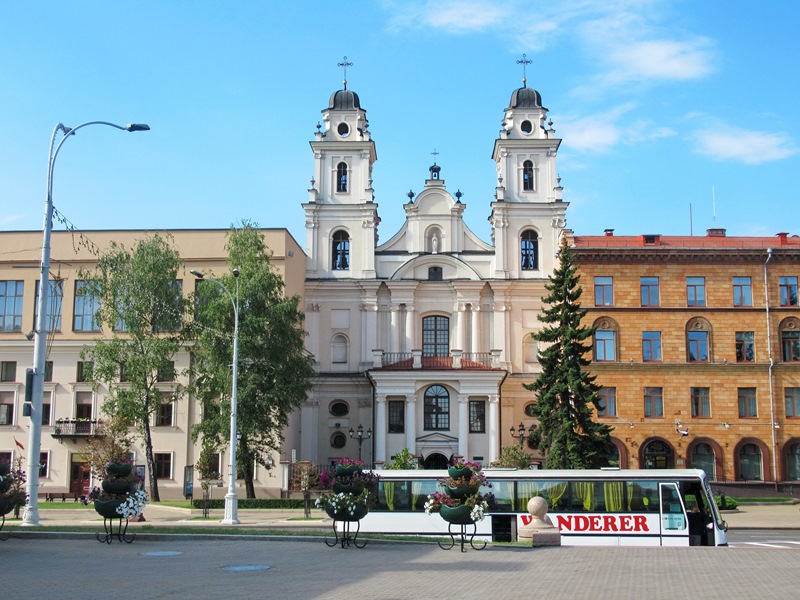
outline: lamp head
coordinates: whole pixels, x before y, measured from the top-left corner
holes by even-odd
[[[240,273],[240,272],[238,268],[234,268],[232,271],[233,274],[235,278],[239,278],[238,277]]]
[[[204,274],[198,270],[194,269],[189,272],[199,279],[202,280],[204,279]]]
[[[124,129],[131,132],[140,131],[149,131],[150,129],[149,125],[145,124],[127,124]]]

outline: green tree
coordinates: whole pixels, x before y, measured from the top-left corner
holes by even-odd
[[[515,444],[502,447],[498,459],[491,464],[492,467],[505,468],[530,469],[530,455],[521,447]]]
[[[581,322],[587,311],[581,309],[579,301],[582,291],[572,253],[567,243],[561,243],[559,265],[545,286],[549,293],[542,301],[547,305],[538,319],[546,325],[541,331],[532,334],[534,339],[542,343],[544,347],[539,353],[542,372],[538,379],[525,387],[536,394],[537,400],[532,414],[538,421],[531,434],[531,441],[545,456],[547,468],[574,469],[602,467],[606,465],[612,449],[609,426],[592,420],[592,411],[599,408],[598,386],[594,383],[595,379],[584,369],[591,363],[586,357],[591,351],[594,328],[585,326]]]
[[[305,352],[303,322],[299,296],[285,297],[283,278],[272,268],[269,251],[256,223],[243,222],[241,227],[230,229],[227,246],[230,267],[239,269],[238,279],[228,273],[217,278],[236,297],[238,284],[239,320],[239,362],[237,400],[237,428],[241,435],[237,452],[237,469],[244,478],[248,498],[255,497],[254,470],[256,463],[271,469],[271,453],[280,450],[289,415],[305,401],[314,374],[311,356]],[[202,438],[219,445],[229,440],[232,344],[234,314],[229,297],[212,281],[198,286],[198,342],[194,349],[193,367],[195,371],[193,391],[203,404],[203,419],[193,430],[194,439]]]
[[[151,498],[158,502],[159,496],[151,434],[151,420],[163,403],[177,401],[181,394],[179,386],[169,386],[166,390],[163,382],[174,382],[177,376],[173,359],[183,346],[190,327],[190,303],[183,297],[181,284],[176,275],[184,267],[180,254],[163,238],[157,235],[138,241],[132,250],[113,242],[108,253],[100,257],[93,273],[80,272],[85,282],[79,294],[100,298],[100,308],[95,317],[104,330],[113,332],[111,338],[101,338],[83,350],[82,357],[94,363],[87,377],[96,386],[102,382],[109,390],[102,409],[106,414],[120,418],[136,427],[144,442]]]

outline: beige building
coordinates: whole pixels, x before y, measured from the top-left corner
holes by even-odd
[[[132,231],[119,230],[78,232],[57,231],[52,234],[51,272],[51,313],[54,317],[53,332],[48,335],[41,444],[40,495],[85,493],[96,482],[95,475],[88,470],[84,456],[85,440],[94,434],[106,390],[101,387],[96,391],[84,380],[81,350],[106,333],[95,328],[91,303],[75,294],[80,269],[92,269],[98,254],[108,248],[111,240],[129,247],[153,233],[169,237],[184,260],[184,270],[178,275],[185,295],[194,291],[196,278],[189,271],[196,269],[208,274],[221,274],[227,270],[225,245],[227,230]],[[30,418],[22,415],[25,389],[25,372],[33,363],[33,341],[28,339],[34,329],[42,237],[41,232],[1,232],[0,240],[0,460],[14,460],[27,451]],[[160,495],[163,499],[183,497],[184,489],[184,468],[195,463],[200,448],[191,442],[190,430],[200,420],[199,403],[184,394],[178,401],[164,408],[151,424]],[[287,294],[303,294],[304,252],[285,229],[263,229],[266,244],[273,254],[273,267],[285,278]],[[260,496],[277,495],[285,485],[278,456],[274,456],[276,467],[270,471],[260,466],[256,471],[256,487]],[[184,351],[175,356],[175,371],[182,372],[189,366],[189,353]],[[165,390],[182,390],[188,382],[181,376],[161,384]],[[143,448],[137,444],[133,458],[137,465],[145,465]],[[220,470],[223,479],[227,479],[227,457],[224,451],[220,457]]]

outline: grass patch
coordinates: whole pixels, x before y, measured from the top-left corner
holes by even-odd
[[[773,498],[775,497],[767,498],[761,498],[739,497],[735,497],[736,501],[740,503],[769,503],[784,504],[788,504],[793,502],[794,498]]]
[[[291,517],[285,520],[292,521],[321,521],[325,518],[323,517]]]
[[[40,511],[57,510],[93,510],[93,506],[91,504],[87,506],[80,502],[67,501],[69,502],[39,502],[38,507]]]
[[[163,506],[180,508],[187,509],[192,509],[192,500],[169,500],[167,501],[151,502],[148,504],[155,506]]]

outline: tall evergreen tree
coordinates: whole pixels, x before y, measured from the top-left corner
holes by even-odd
[[[144,442],[151,498],[158,502],[159,496],[151,433],[151,422],[162,403],[178,401],[182,387],[173,385],[168,393],[162,383],[176,380],[173,358],[183,346],[190,327],[190,313],[188,300],[184,298],[177,277],[184,265],[179,253],[160,236],[156,235],[149,239],[140,240],[132,250],[113,242],[108,253],[100,257],[94,271],[80,274],[85,282],[79,292],[89,303],[89,297],[100,299],[100,307],[95,317],[105,331],[113,332],[111,338],[101,338],[83,351],[83,357],[94,364],[86,377],[96,385],[102,382],[108,387],[108,394],[102,408],[107,414],[118,417],[136,427]]]
[[[247,498],[255,497],[254,470],[257,463],[269,470],[271,454],[281,449],[284,431],[290,414],[304,403],[314,373],[312,359],[304,349],[303,313],[300,309],[298,295],[286,297],[283,278],[273,269],[263,235],[255,223],[243,222],[241,228],[232,228],[229,233],[227,247],[230,269],[238,268],[239,330],[239,363],[237,394],[237,427],[241,435],[237,452],[237,470],[244,476]],[[215,284],[208,282],[198,287],[198,341],[194,349],[193,365],[195,380],[192,390],[203,402],[203,419],[193,430],[193,437],[220,449],[229,441],[230,431],[232,338],[229,334],[234,331],[234,315],[229,297]],[[237,283],[232,273],[217,277],[235,296]]]
[[[582,292],[572,251],[564,241],[560,248],[559,265],[545,286],[549,293],[542,301],[548,305],[538,319],[547,325],[540,331],[531,335],[544,346],[539,352],[539,360],[542,366],[542,372],[538,379],[525,387],[536,394],[537,400],[532,414],[538,421],[531,434],[531,443],[545,455],[546,468],[561,469],[596,468],[607,465],[613,446],[610,440],[611,427],[592,420],[593,409],[599,409],[599,387],[594,382],[596,378],[583,369],[591,363],[586,357],[592,350],[591,342],[595,329],[581,324],[587,311],[581,308],[579,301]]]

